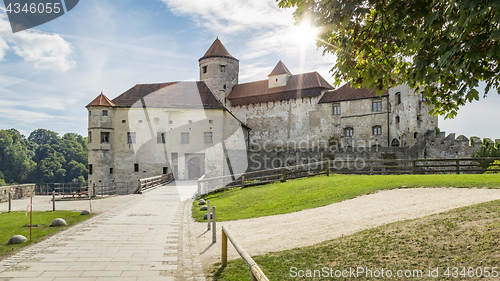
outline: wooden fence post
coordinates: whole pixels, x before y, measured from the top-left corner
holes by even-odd
[[[329,176],[330,172],[330,160],[327,160],[327,162],[326,175]]]
[[[456,161],[456,174],[460,174],[460,161],[458,158]]]
[[[228,241],[226,233],[222,229],[222,242],[221,240],[222,246],[221,264],[223,267],[227,267],[227,243]]]
[[[242,189],[245,188],[245,177],[243,174],[241,177],[241,185]]]
[[[416,162],[418,162],[414,159],[412,162],[412,167],[413,165],[412,170],[413,174],[416,174]]]
[[[286,182],[286,178],[287,180],[286,175],[287,177],[286,172],[286,168],[283,168],[282,171],[282,178],[281,182]]]

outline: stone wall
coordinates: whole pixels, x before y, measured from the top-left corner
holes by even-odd
[[[23,185],[2,186],[0,186],[0,203],[3,202],[8,202],[9,194],[12,188],[12,199],[18,199],[23,198],[30,197],[34,195],[35,184],[21,184]]]
[[[334,143],[327,148],[320,146],[299,147],[294,149],[278,148],[254,150],[248,150],[249,171],[263,170],[276,168],[317,162],[325,160],[334,160],[338,168],[343,165],[348,166],[356,165],[366,160],[399,159],[425,159],[448,158],[472,158],[474,152],[480,149],[483,141],[476,137],[468,138],[462,135],[456,137],[453,133],[448,135],[444,132],[437,134],[435,130],[427,132],[415,145],[409,147],[392,147],[374,146],[370,145],[366,146],[344,146],[341,141],[338,145]],[[489,139],[484,139],[491,143],[495,143]],[[498,138],[495,142],[500,142]]]

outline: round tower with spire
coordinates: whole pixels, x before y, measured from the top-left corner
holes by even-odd
[[[200,80],[204,82],[215,96],[217,97],[222,104],[227,105],[226,98],[231,92],[233,86],[238,85],[239,60],[231,56],[219,39],[217,38],[213,43],[204,56],[199,59],[200,75]]]

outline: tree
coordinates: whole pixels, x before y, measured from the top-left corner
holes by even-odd
[[[26,181],[29,174],[35,169],[35,164],[32,159],[33,155],[33,151],[31,150],[33,146],[21,133],[14,129],[8,130],[0,130],[0,178],[7,183],[21,183]]]
[[[58,133],[49,130],[43,129],[38,129],[34,131],[33,131],[28,138],[31,141],[39,145],[50,144],[58,144],[60,140]]]
[[[452,118],[456,115],[459,107],[473,100],[479,100],[478,86],[481,81],[486,84],[485,97],[491,88],[498,90],[500,83],[500,28],[500,0],[424,0],[420,1],[382,0],[277,0],[281,8],[297,7],[294,15],[297,21],[310,20],[316,26],[321,27],[319,38],[316,44],[338,57],[332,72],[338,86],[343,80],[353,85],[376,89],[378,93],[382,93],[391,86],[406,83],[413,89],[420,91],[434,106],[433,113]]]

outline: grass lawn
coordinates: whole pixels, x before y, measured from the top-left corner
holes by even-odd
[[[38,242],[68,227],[91,217],[93,215],[80,215],[80,212],[64,211],[58,211],[54,212],[50,211],[44,212],[33,212],[33,225],[39,225],[39,227],[32,227],[32,242],[29,241],[30,233],[30,227],[29,229],[30,219],[29,214],[26,216],[24,211],[9,212],[0,213],[0,259],[2,259],[9,255],[30,244]],[[16,245],[7,245],[10,238],[15,235],[22,235],[28,238],[28,242]],[[63,227],[50,227],[51,222],[56,218],[63,218],[67,223],[67,225]]]
[[[372,274],[380,273],[382,269],[391,271],[394,280],[474,280],[486,275],[494,276],[500,273],[500,201],[494,201],[457,209],[444,213],[415,220],[398,222],[368,230],[308,247],[300,248],[253,257],[270,280],[330,280],[342,278],[330,278],[331,273],[335,277],[335,272],[353,268],[355,272],[359,266],[366,271],[355,278],[343,278],[361,280],[385,279],[367,275],[366,268],[372,270]],[[230,261],[227,268],[220,268],[220,263],[214,266],[213,272],[217,280],[248,280],[250,271],[242,259]],[[307,274],[308,269],[313,277],[316,269],[316,278],[291,278],[300,274]],[[428,277],[431,270],[438,274],[438,278]],[[401,278],[396,277],[398,273],[410,275]],[[320,274],[327,274],[328,278],[319,278]],[[325,267],[327,273],[322,273]]]
[[[334,175],[290,180],[284,183],[279,182],[266,185],[250,187],[243,189],[239,188],[203,197],[211,201],[211,205],[217,207],[217,221],[235,220],[288,213],[327,205],[332,203],[354,198],[361,195],[372,193],[379,190],[400,188],[425,187],[471,187],[500,188],[500,174],[437,174],[433,175]],[[193,216],[196,221],[201,221],[206,211],[200,211],[196,200],[193,206]]]

